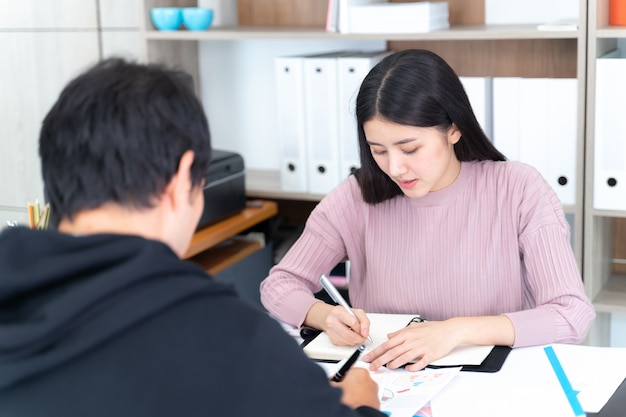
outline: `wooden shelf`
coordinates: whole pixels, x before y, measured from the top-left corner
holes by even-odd
[[[537,25],[459,25],[453,26],[449,29],[420,33],[349,33],[327,32],[323,28],[309,27],[274,27],[242,26],[226,28],[211,28],[205,31],[191,31],[185,30],[169,31],[145,30],[145,36],[147,40],[173,40],[182,41],[215,40],[280,39],[362,40],[374,40],[378,39],[415,41],[420,40],[490,40],[525,39],[572,39],[579,38],[580,30],[560,31],[537,30]]]
[[[626,216],[626,211],[608,210],[600,210],[594,209],[592,213],[594,217],[595,216],[601,217],[620,218],[625,218]]]
[[[301,201],[319,201],[325,196],[322,194],[317,194],[293,192],[283,191],[280,186],[280,173],[276,170],[246,170],[246,193],[247,197],[274,199],[303,200]]]
[[[596,32],[596,38],[626,38],[626,27],[620,26],[604,26],[598,28]]]
[[[262,248],[262,244],[258,241],[236,237],[225,241],[216,246],[198,254],[188,259],[192,262],[197,264],[203,268],[211,275],[215,275],[251,254]]]
[[[276,203],[271,201],[255,200],[239,213],[215,224],[199,230],[193,236],[184,258],[190,258],[231,238],[257,224],[274,216],[278,213],[278,208]],[[258,206],[253,205],[258,204]]]

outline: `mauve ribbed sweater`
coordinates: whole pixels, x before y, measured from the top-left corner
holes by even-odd
[[[443,320],[451,317],[507,314],[515,327],[515,347],[551,343],[577,343],[584,339],[595,313],[585,294],[580,274],[571,248],[569,227],[556,194],[534,168],[518,162],[462,162],[461,172],[455,182],[446,188],[416,199],[400,196],[376,205],[364,204],[355,178],[351,176],[325,197],[310,214],[304,232],[261,285],[262,303],[276,318],[298,327],[315,300],[313,293],[322,289],[317,280],[320,274],[329,272],[338,262],[348,258],[351,262],[350,299],[353,306],[369,312],[418,313],[428,320]]]

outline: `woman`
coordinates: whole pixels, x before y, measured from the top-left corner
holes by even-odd
[[[444,356],[459,344],[526,346],[550,343],[577,343],[583,340],[596,313],[584,293],[582,281],[570,244],[569,227],[556,194],[535,169],[522,163],[510,162],[492,145],[478,124],[457,74],[438,56],[426,50],[405,50],[386,57],[363,80],[356,103],[361,169],[326,196],[311,213],[302,235],[261,285],[262,303],[274,316],[295,326],[306,325],[326,331],[336,345],[352,345],[362,342],[370,330],[365,312],[420,314],[426,320],[389,335],[389,340],[365,357],[373,369],[385,364],[393,369],[415,360],[407,369],[415,371]],[[351,261],[350,296],[356,319],[344,309],[316,300],[313,294],[321,289],[318,277],[346,258]]]

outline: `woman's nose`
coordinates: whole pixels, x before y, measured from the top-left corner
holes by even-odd
[[[407,171],[406,166],[401,155],[395,155],[389,154],[389,172],[391,176],[396,177],[401,177]]]

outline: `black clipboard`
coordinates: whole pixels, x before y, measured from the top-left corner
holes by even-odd
[[[480,365],[453,365],[445,366],[427,365],[427,368],[435,369],[462,366],[461,372],[462,371],[481,372],[492,373],[498,372],[501,368],[512,348],[508,346],[503,346],[495,345],[487,356]]]
[[[501,368],[509,354],[512,348],[508,346],[495,345],[487,356],[480,365],[449,365],[443,366],[429,365],[425,368],[435,369],[462,366],[461,371],[493,373],[498,372]],[[302,326],[300,333],[303,340],[300,346],[303,348],[317,336],[322,332],[320,330]],[[337,361],[323,360],[320,362],[339,362]]]

